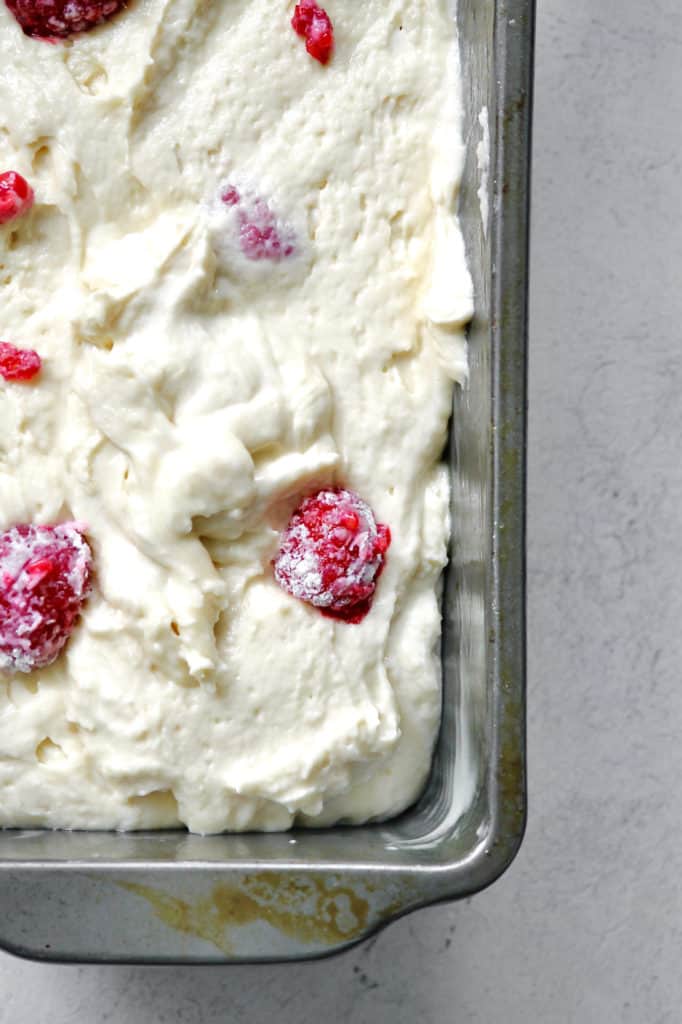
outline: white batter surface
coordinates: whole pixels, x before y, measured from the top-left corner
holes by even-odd
[[[87,34],[55,45],[28,38],[0,3],[0,168],[22,172],[36,191],[31,214],[0,229],[0,339],[40,351],[45,368],[32,384],[0,383],[0,531],[22,522],[86,521],[95,560],[94,590],[66,650],[51,667],[33,673],[0,676],[0,825],[138,829],[183,823],[196,832],[273,828],[392,815],[416,798],[428,771],[440,711],[438,579],[446,559],[449,483],[440,462],[455,378],[465,375],[463,324],[471,312],[471,287],[453,209],[461,158],[455,27],[444,0],[328,0],[337,47],[325,68],[311,58],[289,24],[294,5],[280,0],[136,0],[116,18]],[[303,494],[334,482],[357,490],[394,537],[370,614],[358,625],[331,621],[278,588],[271,569],[280,531]],[[267,203],[294,252],[278,262],[249,260],[238,245],[237,210],[219,200],[227,184]]]

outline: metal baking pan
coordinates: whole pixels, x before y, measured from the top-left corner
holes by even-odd
[[[10,830],[0,833],[0,944],[10,952],[46,960],[198,963],[260,961],[320,956],[347,947],[396,917],[422,905],[472,894],[495,880],[511,862],[521,842],[525,819],[524,521],[527,254],[532,60],[534,0],[460,0],[459,15],[464,81],[466,162],[460,212],[478,302],[470,334],[471,383],[456,394],[449,458],[452,471],[454,533],[451,565],[445,580],[443,650],[444,690],[443,722],[429,784],[417,804],[393,822],[368,826],[277,834],[197,836],[178,831],[128,834]],[[488,225],[483,225],[479,201],[479,112],[488,108],[491,140]]]

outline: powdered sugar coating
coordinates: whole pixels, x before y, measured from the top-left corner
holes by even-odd
[[[291,595],[318,608],[328,616],[355,623],[361,621],[369,611],[390,541],[389,527],[377,523],[371,508],[354,492],[343,489],[321,490],[305,499],[294,513],[282,538],[278,554],[273,564],[276,581]]]
[[[84,535],[85,525],[73,521],[51,526],[18,525],[0,535],[0,670],[26,672],[49,665],[57,658],[72,632],[90,588],[92,563],[92,554]]]

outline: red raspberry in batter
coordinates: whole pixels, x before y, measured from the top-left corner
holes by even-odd
[[[305,38],[307,52],[314,58],[324,65],[328,62],[333,50],[334,40],[332,23],[327,13],[313,0],[302,0],[295,8],[291,23],[297,34]]]
[[[291,595],[318,608],[324,615],[351,623],[359,623],[369,611],[391,539],[389,526],[378,524],[370,507],[354,492],[338,488],[321,491],[305,499],[294,513],[281,539],[279,551],[273,562],[275,578],[281,587]]]
[[[19,349],[7,342],[0,342],[0,377],[9,382],[22,381],[29,381],[39,373],[42,365],[41,359],[37,352],[27,349]]]
[[[83,535],[84,527],[80,523],[69,522],[51,526],[18,525],[0,535],[0,671],[25,672],[51,664],[59,655],[73,630],[90,587],[92,564],[91,550]]]
[[[221,195],[221,199],[224,204],[228,206],[234,206],[239,204],[241,197],[237,188],[232,185],[227,185]]]
[[[23,176],[14,171],[0,172],[0,225],[7,223],[21,216],[29,211],[33,204],[34,198],[34,191]]]
[[[256,261],[264,260],[278,262],[293,255],[295,251],[294,234],[289,226],[280,222],[265,200],[257,196],[242,195],[234,185],[226,185],[221,194],[221,200],[227,207],[239,207],[238,214],[239,243],[242,252],[248,259]]]
[[[7,6],[18,22],[26,35],[49,41],[64,39],[76,34],[86,32],[116,14],[125,4],[127,0],[5,0]]]

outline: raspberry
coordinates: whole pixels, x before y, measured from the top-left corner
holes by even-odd
[[[228,206],[236,206],[240,201],[240,194],[236,187],[229,184],[221,194],[221,199],[224,204]]]
[[[21,216],[29,211],[33,205],[34,197],[34,191],[23,176],[13,171],[0,172],[0,225],[7,223]]]
[[[295,251],[294,234],[290,227],[281,224],[266,202],[260,197],[250,199],[241,195],[235,186],[227,185],[221,193],[221,200],[228,207],[239,207],[238,216],[240,249],[247,258],[255,261],[266,260],[278,262],[293,255]]]
[[[18,525],[0,535],[0,670],[26,672],[49,665],[57,658],[72,632],[90,588],[92,557],[90,548],[83,535],[84,527],[81,523],[67,522],[52,526]]]
[[[282,536],[278,553],[273,562],[275,578],[281,587],[291,595],[318,608],[326,616],[352,623],[359,623],[369,612],[378,581],[384,566],[386,553],[391,541],[389,526],[378,524],[370,507],[354,492],[338,488],[331,490],[323,490],[306,498],[293,514]]]
[[[307,52],[314,58],[324,65],[328,62],[333,50],[334,40],[332,23],[325,10],[318,6],[315,0],[302,0],[295,8],[291,23],[297,34],[305,38]]]
[[[0,376],[9,382],[31,380],[40,371],[42,364],[41,359],[37,352],[27,349],[19,349],[7,342],[0,342]]]
[[[7,6],[18,22],[26,35],[49,41],[64,39],[76,34],[88,31],[117,13],[125,4],[127,0],[5,0]]]

